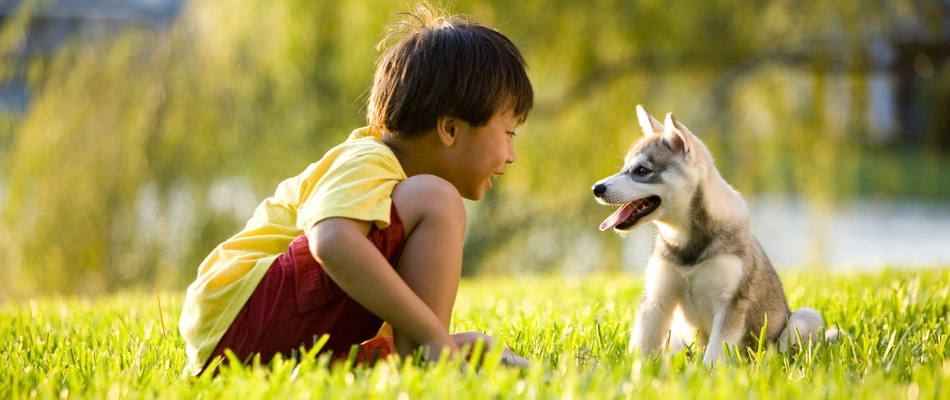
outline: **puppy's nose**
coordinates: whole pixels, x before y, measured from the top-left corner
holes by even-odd
[[[595,196],[596,197],[601,197],[606,190],[607,189],[606,185],[602,184],[603,183],[598,183],[593,186],[592,189]]]

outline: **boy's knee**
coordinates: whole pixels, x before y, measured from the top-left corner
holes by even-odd
[[[392,195],[393,200],[401,215],[404,219],[443,218],[460,222],[464,228],[466,215],[463,201],[457,189],[449,182],[435,175],[416,175],[405,180],[396,185]]]

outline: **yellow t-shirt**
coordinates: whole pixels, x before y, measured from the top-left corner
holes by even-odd
[[[391,194],[396,184],[407,177],[393,152],[381,141],[379,133],[365,126],[353,131],[346,141],[327,152],[321,160],[310,165],[304,172],[281,183],[273,196],[263,201],[242,231],[219,245],[199,266],[197,279],[188,289],[178,327],[186,342],[188,362],[185,374],[198,375],[217,344],[252,294],[275,259],[284,252],[295,237],[321,220],[332,217],[341,217],[374,222],[381,230],[390,224]]]

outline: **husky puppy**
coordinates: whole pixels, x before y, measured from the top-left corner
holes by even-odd
[[[650,355],[669,344],[677,349],[698,338],[700,347],[708,344],[703,360],[704,364],[715,366],[724,355],[723,343],[742,348],[754,345],[765,326],[764,338],[785,351],[800,340],[813,340],[824,325],[823,317],[814,309],[802,308],[790,313],[779,277],[757,240],[751,234],[747,206],[741,196],[719,175],[708,148],[669,112],[663,124],[653,118],[642,105],[636,107],[639,124],[644,134],[632,147],[626,156],[623,169],[615,175],[602,179],[593,186],[593,193],[600,203],[620,207],[600,225],[602,231],[612,228],[621,233],[631,231],[651,221],[656,227],[654,248],[646,269],[645,295],[637,313],[629,349],[638,348],[643,355]],[[682,328],[669,337],[675,314],[684,319],[692,331]]]

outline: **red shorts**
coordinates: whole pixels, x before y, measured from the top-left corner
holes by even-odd
[[[352,347],[374,338],[382,325],[382,320],[359,304],[343,291],[328,275],[311,254],[306,236],[302,232],[289,246],[287,251],[277,258],[222,338],[209,358],[206,369],[219,355],[225,363],[224,352],[228,348],[244,361],[259,353],[263,362],[267,362],[279,353],[286,356],[298,353],[301,347],[308,349],[324,334],[329,334],[329,339],[319,352],[332,351],[336,357],[346,357]],[[395,266],[403,247],[405,235],[404,226],[393,205],[391,211],[391,224],[381,231],[374,224],[367,237],[391,264]],[[362,344],[357,353],[357,361],[370,361],[393,353],[392,338],[388,337]]]

